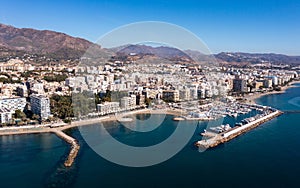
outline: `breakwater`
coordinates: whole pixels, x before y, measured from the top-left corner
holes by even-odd
[[[273,112],[262,117],[246,124],[245,125],[237,126],[236,126],[229,130],[215,135],[207,139],[204,139],[195,143],[196,146],[200,148],[206,148],[204,149],[215,147],[232,139],[244,133],[253,129],[266,122],[282,114],[282,112],[278,110],[274,110]]]
[[[64,163],[65,166],[68,167],[72,166],[72,164],[73,164],[75,160],[77,155],[80,148],[80,146],[75,139],[69,136],[62,131],[58,130],[54,129],[56,130],[51,131],[54,133],[59,137],[61,138],[71,145],[71,149],[65,162]]]

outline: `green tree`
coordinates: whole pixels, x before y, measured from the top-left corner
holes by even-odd
[[[33,114],[32,117],[33,120],[40,120],[40,116],[37,114]]]
[[[22,111],[18,109],[18,110],[15,111],[14,117],[18,119],[22,119],[22,120],[26,119],[26,114]]]
[[[61,74],[63,75],[60,74],[58,75],[50,75],[44,76],[44,80],[48,81],[49,82],[58,82],[65,81],[68,76],[65,74]]]
[[[54,116],[60,118],[60,119],[64,119],[75,116],[74,115],[73,112],[72,104],[72,100],[71,96],[65,96],[53,95],[50,99],[50,103],[51,111]]]
[[[145,103],[148,107],[151,103],[151,99],[149,98],[145,98]]]

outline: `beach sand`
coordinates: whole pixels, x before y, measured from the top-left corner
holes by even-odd
[[[8,130],[1,130],[0,128],[0,136],[4,135],[25,134],[46,133],[52,133],[56,131],[62,131],[73,128],[81,126],[85,126],[102,122],[111,121],[117,121],[121,119],[123,117],[132,115],[137,114],[166,114],[170,115],[181,116],[182,112],[179,110],[170,110],[172,109],[164,110],[157,110],[144,109],[140,110],[126,112],[118,115],[110,115],[97,118],[95,118],[83,120],[71,122],[71,124],[64,124],[66,123],[56,124],[58,126],[54,128],[47,127],[31,128],[26,129],[21,127],[17,127],[16,129]]]
[[[288,84],[290,85],[284,86],[282,87],[280,91],[276,91],[261,93],[255,93],[251,95],[247,95],[243,97],[247,99],[247,102],[254,103],[256,103],[255,100],[263,96],[276,94],[280,94],[285,93],[287,89],[294,87],[297,87],[293,85],[299,83],[300,83],[300,81],[294,81],[290,83]]]

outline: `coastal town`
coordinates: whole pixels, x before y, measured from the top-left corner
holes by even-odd
[[[111,188],[194,188],[218,188],[222,187],[237,188],[298,188],[300,184],[300,149],[300,41],[300,0],[275,0],[271,1],[251,0],[184,0],[168,1],[164,0],[144,1],[99,0],[87,1],[11,1],[1,1],[0,14],[0,175],[1,188],[86,188],[106,187]]]
[[[72,66],[57,64],[32,65],[20,58],[14,58],[0,63],[1,92],[0,97],[0,120],[1,124],[0,135],[30,133],[51,132],[66,140],[72,147],[66,166],[71,166],[74,159],[80,147],[74,139],[64,133],[63,130],[85,124],[91,120],[95,122],[104,119],[123,121],[131,121],[129,115],[136,112],[149,113],[164,113],[174,115],[174,121],[190,120],[197,121],[209,121],[228,116],[234,117],[251,112],[253,107],[262,112],[247,123],[238,123],[232,127],[228,125],[221,127],[214,127],[202,134],[204,139],[194,144],[206,148],[213,147],[228,140],[248,130],[250,126],[244,126],[260,118],[264,118],[274,113],[272,117],[266,119],[272,119],[281,113],[271,107],[255,106],[255,98],[266,94],[282,92],[293,82],[299,80],[299,67],[287,67],[283,65],[272,65],[268,63],[254,64],[246,67],[230,66],[221,63],[201,62],[187,64],[182,62],[176,62],[172,64],[159,62],[153,63],[115,60],[94,64],[86,63],[88,58],[82,58],[79,66]],[[129,56],[135,56],[134,52]]]
[[[53,65],[35,66],[25,63],[20,59],[11,59],[6,62],[0,63],[1,79],[0,107],[1,111],[0,120],[2,127],[31,125],[38,124],[69,123],[73,120],[101,116],[150,107],[153,109],[167,107],[171,109],[182,109],[188,117],[193,118],[205,119],[216,118],[217,114],[214,108],[237,101],[248,103],[254,103],[251,99],[258,95],[279,92],[293,81],[298,80],[299,68],[268,68],[265,64],[244,68],[220,66],[209,67],[200,65],[166,64],[140,64],[132,62],[122,62],[118,61],[102,63],[97,66],[87,66],[83,65],[72,67],[65,65]],[[81,95],[86,96],[82,100],[82,106],[71,105],[71,101],[80,100]],[[229,115],[236,116],[236,111]],[[87,105],[91,103],[92,99],[92,107]]]

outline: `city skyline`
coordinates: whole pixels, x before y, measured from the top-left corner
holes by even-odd
[[[59,7],[56,2],[4,2],[0,9],[0,23],[11,25],[16,27],[53,30],[89,40],[95,42],[101,36],[118,27],[135,22],[148,21],[161,21],[179,25],[187,29],[195,34],[204,41],[213,53],[218,53],[222,51],[237,52],[237,51],[255,53],[253,52],[266,53],[278,53],[290,55],[299,55],[300,40],[298,36],[300,27],[297,21],[300,15],[298,9],[300,5],[297,1],[216,1],[172,1],[172,5],[166,1],[160,1],[156,0],[151,2],[135,1],[128,1],[124,2],[118,1],[85,2],[83,1],[59,2]]]

